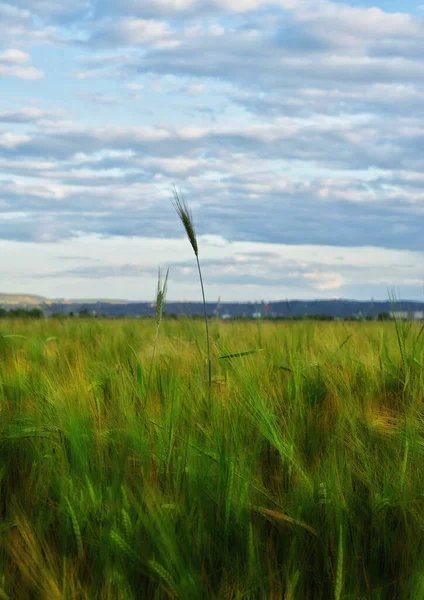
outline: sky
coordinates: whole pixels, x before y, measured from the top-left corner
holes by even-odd
[[[168,299],[198,301],[201,296],[194,255],[171,203],[174,184],[181,191],[193,214],[208,301],[239,301],[335,298],[387,300],[394,289],[399,299],[424,300],[424,6],[411,1],[244,0],[16,0],[0,3],[0,291],[4,293],[32,293],[54,298],[110,298],[146,301],[155,299],[158,268],[169,269]]]

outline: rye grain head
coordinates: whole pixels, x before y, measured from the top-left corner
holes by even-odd
[[[191,213],[180,190],[179,194],[175,186],[174,186],[173,190],[174,198],[172,202],[175,209],[179,217],[182,222],[187,234],[188,238],[196,256],[198,256],[198,247],[197,240],[192,217]]]
[[[166,297],[167,289],[167,283],[169,272],[169,267],[167,270],[166,275],[164,280],[162,282],[162,275],[160,267],[158,270],[158,283],[156,301],[156,323],[159,328],[161,322],[163,314],[163,309]]]

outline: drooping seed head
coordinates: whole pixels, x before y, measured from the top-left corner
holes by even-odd
[[[161,271],[159,267],[158,272],[158,284],[156,302],[156,323],[158,328],[161,322],[163,314],[163,309],[165,301],[167,290],[167,283],[169,272],[169,267],[167,270],[165,278],[163,284],[162,282]]]
[[[196,256],[198,256],[198,246],[192,216],[186,203],[181,192],[178,194],[175,185],[173,191],[174,195],[174,199],[172,202],[175,209],[182,222],[187,234],[188,238]]]

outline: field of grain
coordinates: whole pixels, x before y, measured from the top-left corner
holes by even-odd
[[[228,599],[340,600],[349,598],[419,600],[424,598],[424,377],[424,339],[419,326],[405,323],[228,322],[210,321],[212,385],[208,386],[208,365],[204,326],[194,319],[163,320],[153,358],[156,330],[154,320],[50,319],[0,322],[0,599],[98,599],[110,600],[179,598],[183,600]],[[227,358],[220,357],[252,350],[258,352]]]

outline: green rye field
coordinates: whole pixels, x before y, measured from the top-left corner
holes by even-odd
[[[29,319],[0,322],[0,599],[23,600],[225,599],[340,600],[424,599],[424,337],[418,324],[399,323],[237,322],[209,321],[212,385],[208,386],[208,365],[204,323],[192,319],[163,320],[152,359],[156,333],[155,320]],[[252,350],[258,352],[225,358],[220,357]]]

